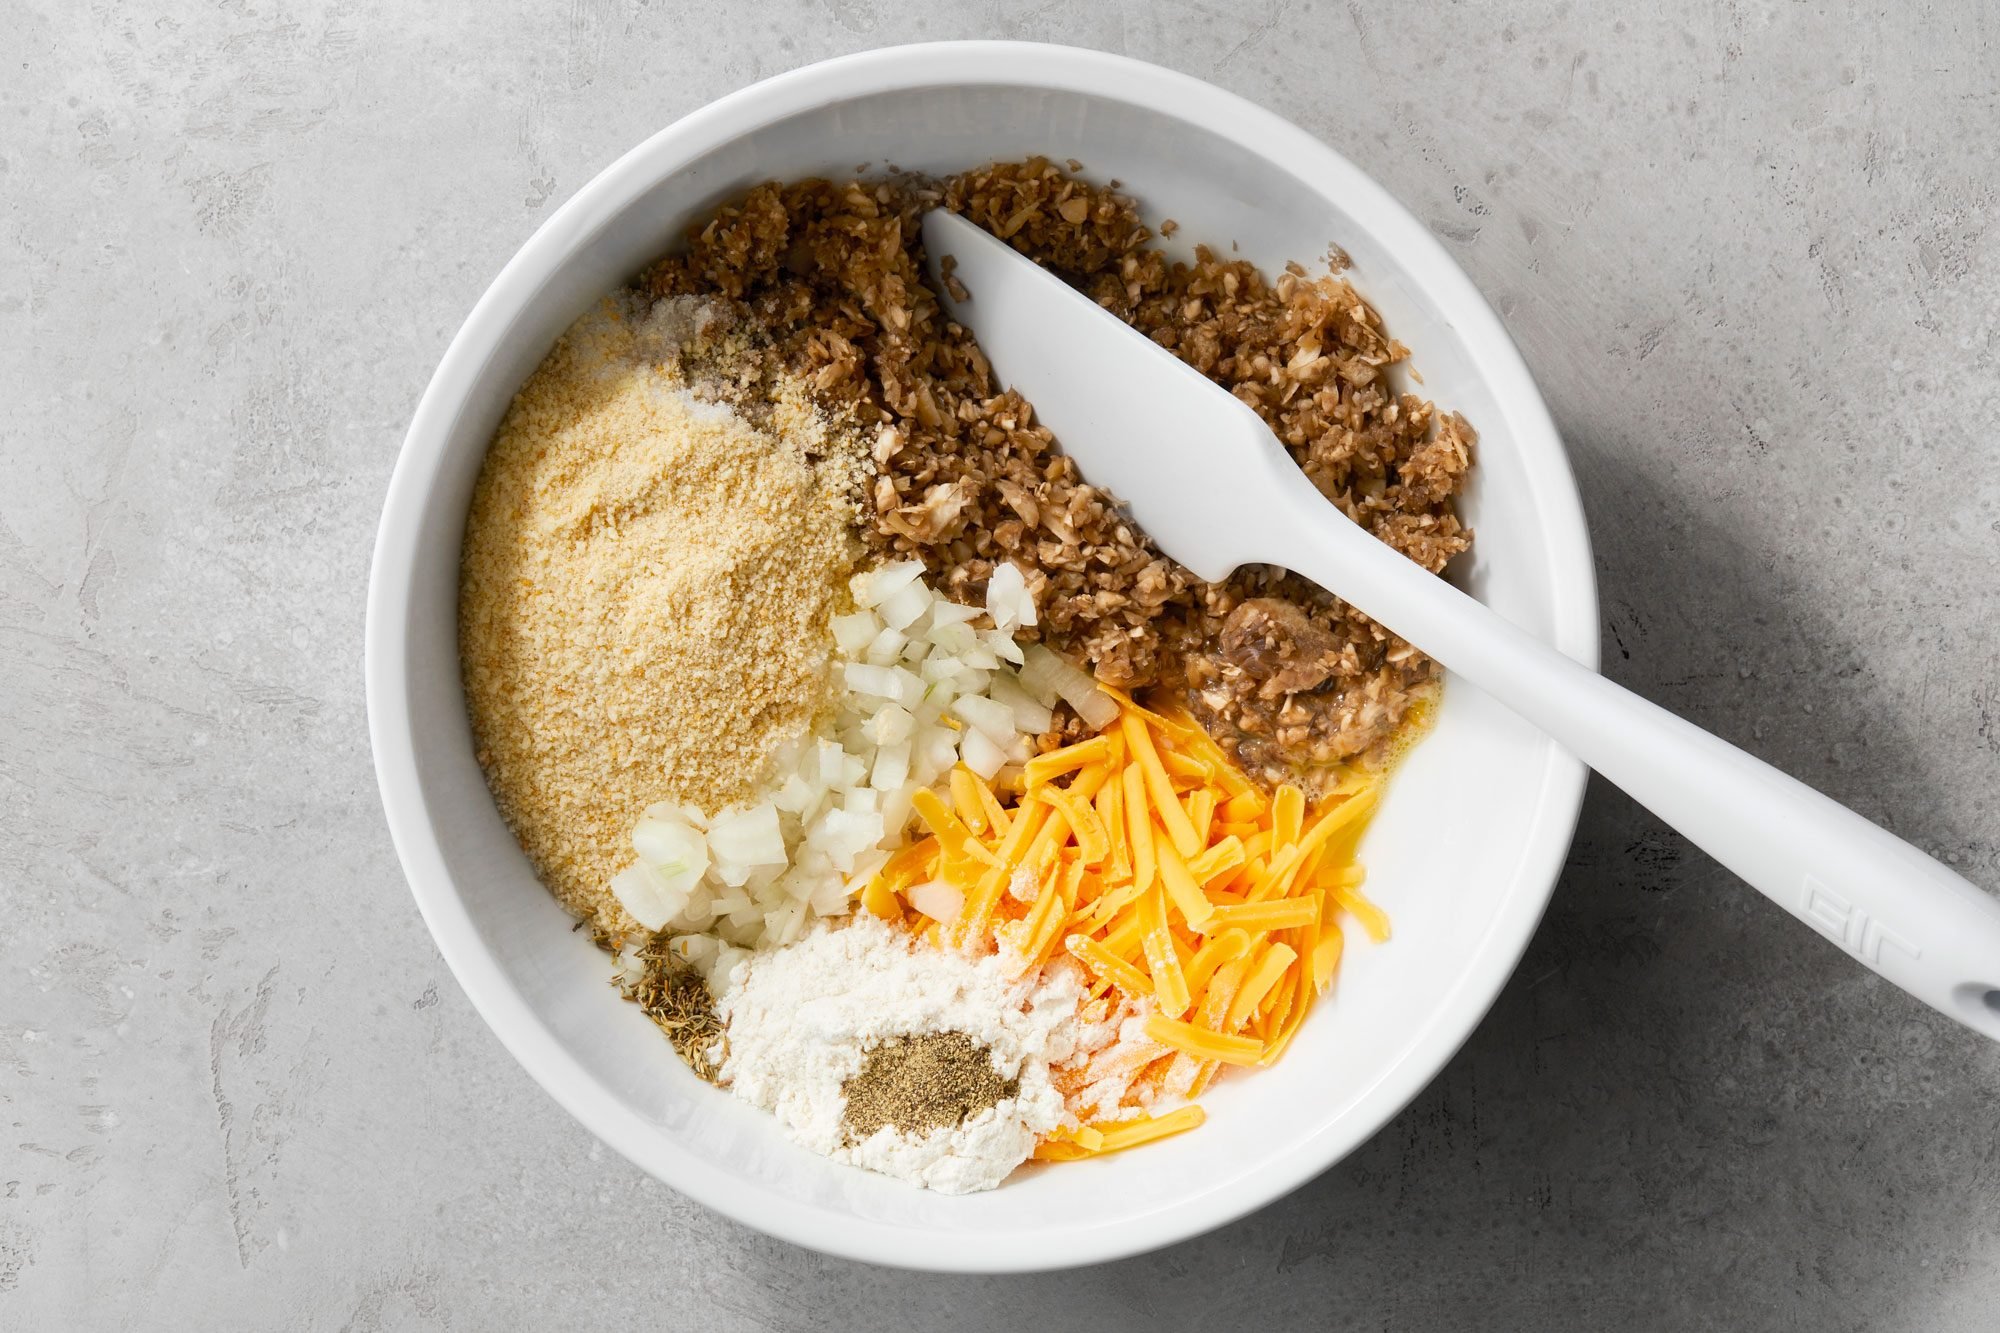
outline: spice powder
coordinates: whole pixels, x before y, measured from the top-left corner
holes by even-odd
[[[963,1032],[940,1032],[887,1040],[870,1051],[861,1070],[842,1087],[847,1102],[841,1121],[849,1143],[864,1141],[886,1125],[903,1134],[920,1135],[936,1128],[950,1129],[1018,1092],[1019,1079],[1003,1080],[992,1064],[990,1051]]]

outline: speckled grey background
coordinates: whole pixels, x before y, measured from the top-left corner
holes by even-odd
[[[119,5],[0,0],[0,1164],[0,1328],[1234,1328],[1991,1330],[2000,1324],[2000,1053],[1869,978],[1610,790],[1594,787],[1553,912],[1492,1017],[1411,1110],[1335,1171],[1247,1221],[1156,1256],[1049,1278],[920,1277],[816,1257],[715,1219],[601,1149],[522,1074],[461,998],[412,908],[375,805],[358,665],[371,528],[409,411],[451,333],[497,268],[558,202],[635,141],[710,97],[811,58],[919,37],[1018,36],[1113,48],[1205,76],[1292,116],[1358,161],[1428,221],[1508,319],[1573,450],[1598,546],[1610,673],[1809,779],[2000,889],[2000,677],[1996,182],[2000,20],[1986,0],[1920,0],[1859,10],[1792,3],[1254,4],[689,4],[680,0],[404,5],[380,0]]]

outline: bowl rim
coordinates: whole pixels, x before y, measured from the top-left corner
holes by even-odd
[[[459,415],[512,321],[551,274],[615,215],[686,162],[770,123],[859,96],[944,86],[1010,86],[1089,94],[1201,124],[1341,199],[1451,318],[1511,431],[1541,517],[1550,578],[1554,646],[1587,666],[1598,665],[1598,608],[1590,544],[1573,473],[1542,396],[1497,316],[1449,254],[1414,216],[1343,155],[1275,113],[1194,77],[1134,59],[1082,48],[1009,41],[953,41],[894,46],[843,56],[784,72],[713,101],[655,133],[593,177],[541,225],[501,271],[454,336],[416,407],[388,487],[370,570],[363,664],[370,736],[390,836],[416,903],[448,967],[496,1036],[536,1081],[590,1132],[648,1173],[721,1214],[771,1235],[830,1254],[890,1266],[953,1272],[1013,1272],[1071,1267],[1125,1257],[1197,1236],[1262,1207],[1322,1173],[1381,1129],[1437,1076],[1485,1015],[1518,964],[1554,890],[1580,811],[1587,770],[1558,746],[1548,747],[1541,802],[1492,931],[1401,1059],[1387,1069],[1340,1120],[1289,1156],[1139,1217],[1095,1225],[1051,1218],[1046,1227],[966,1244],[964,1236],[913,1230],[799,1203],[748,1184],[683,1146],[609,1095],[544,1025],[487,948],[457,889],[425,808],[418,772],[407,677],[410,603],[420,520]]]

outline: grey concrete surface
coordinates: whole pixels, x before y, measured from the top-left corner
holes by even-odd
[[[374,520],[408,413],[454,328],[498,267],[555,205],[634,141],[713,96],[811,58],[916,38],[999,34],[1113,48],[1205,76],[1292,116],[1357,160],[1431,224],[1507,318],[1571,444],[1597,539],[1610,673],[1804,776],[2000,890],[2000,473],[1996,461],[2000,18],[1984,0],[1857,6],[1774,3],[1002,3],[697,5],[678,0],[408,5],[369,0],[102,5],[0,0],[0,1129],[0,1328],[748,1328],[1993,1329],[2000,1325],[2000,1053],[1860,973],[1611,790],[1594,788],[1554,907],[1516,979],[1468,1047],[1401,1118],[1332,1173],[1247,1220],[1159,1255],[1050,1277],[920,1277],[816,1257],[716,1219],[602,1150],[521,1073],[465,1003],[412,908],[376,808],[359,677],[362,602]]]

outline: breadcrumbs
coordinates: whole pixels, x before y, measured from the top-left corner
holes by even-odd
[[[755,360],[758,350],[701,303],[608,300],[572,328],[521,390],[502,423],[475,488],[463,552],[460,607],[461,658],[478,755],[501,810],[544,880],[574,913],[613,934],[632,928],[607,887],[630,853],[629,830],[651,802],[688,802],[710,812],[754,797],[774,747],[807,728],[826,697],[830,615],[857,551],[852,493],[867,445],[829,426],[803,395],[764,401],[761,426],[730,405],[699,396],[685,365],[701,350],[721,364]]]

